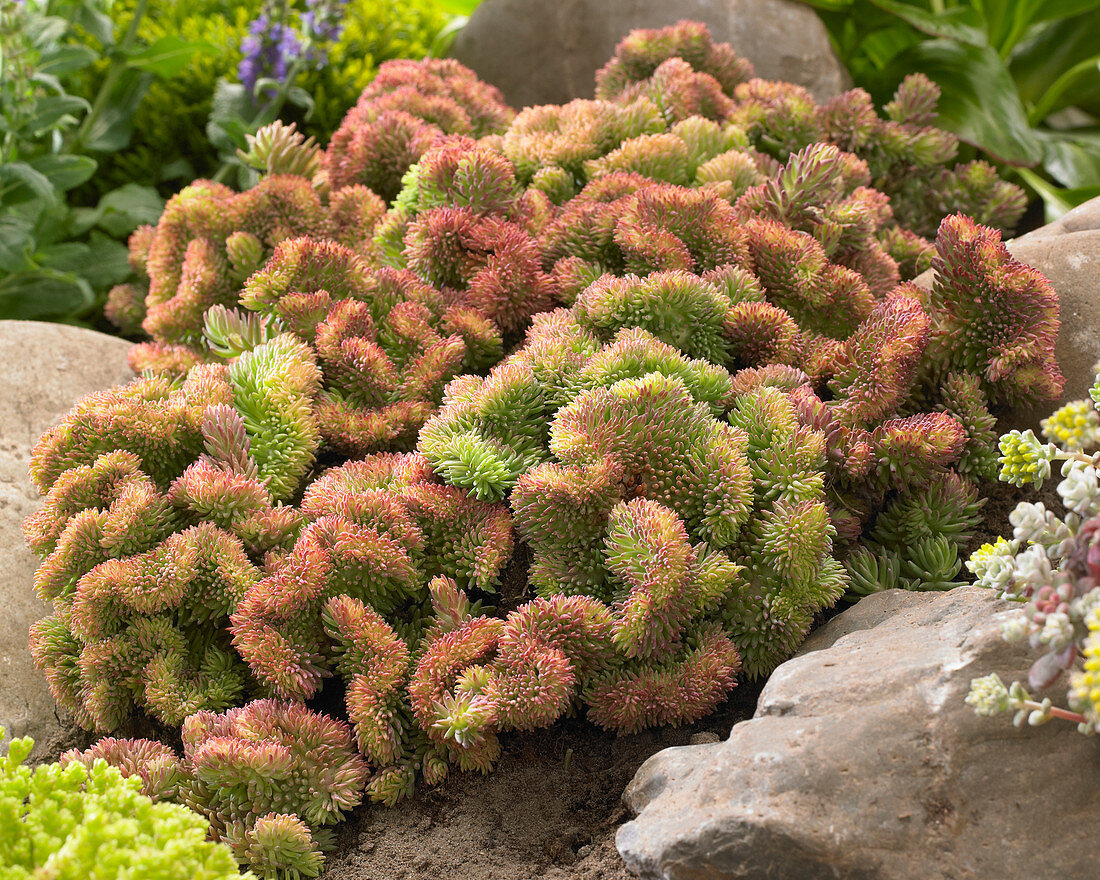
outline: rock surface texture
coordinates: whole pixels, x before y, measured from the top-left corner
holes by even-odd
[[[1095,849],[1086,840],[1100,806],[1100,741],[1079,735],[1070,723],[1018,730],[1004,719],[979,718],[964,702],[972,678],[997,671],[1005,681],[1027,678],[1028,652],[1001,639],[998,625],[1010,606],[982,588],[965,587],[946,593],[887,592],[870,596],[814,633],[798,656],[778,668],[763,691],[754,718],[734,726],[728,741],[663,750],[643,764],[623,797],[639,816],[618,831],[617,845],[631,871],[645,878],[811,880],[900,880],[1059,877],[1068,880],[1089,880],[1098,876]]]
[[[686,19],[707,23],[715,42],[730,42],[736,51],[753,62],[758,76],[803,84],[820,102],[841,93],[850,85],[847,74],[832,52],[826,31],[810,7],[788,0],[632,0],[565,0],[549,3],[539,0],[483,0],[457,38],[451,54],[503,91],[506,100],[516,108],[593,97],[595,72],[610,59],[618,42],[634,28],[658,28]]]
[[[27,473],[30,452],[38,437],[82,396],[134,377],[126,362],[129,342],[81,328],[36,322],[0,321],[0,360],[4,375],[0,387],[0,609],[0,725],[7,729],[6,737],[30,735],[42,746],[59,731],[55,706],[40,672],[34,668],[28,648],[29,625],[49,612],[49,606],[39,600],[32,591],[32,576],[40,560],[23,543],[21,521],[42,503]]]

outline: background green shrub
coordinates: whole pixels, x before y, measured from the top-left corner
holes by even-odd
[[[217,151],[210,143],[206,128],[216,84],[220,77],[236,82],[242,40],[247,34],[248,23],[262,12],[262,0],[242,0],[233,4],[220,0],[153,0],[139,30],[140,37],[151,43],[170,34],[214,45],[218,52],[193,55],[185,69],[175,77],[155,82],[137,111],[133,138],[128,149],[112,156],[92,185],[103,191],[133,180],[159,186],[166,196],[194,178],[214,176],[220,164]],[[322,69],[305,69],[296,83],[311,95],[316,105],[308,120],[300,109],[287,105],[281,116],[325,144],[382,62],[396,58],[419,58],[431,53],[435,38],[451,17],[435,0],[351,0],[346,8],[342,38],[329,50],[327,63]],[[124,28],[132,16],[137,0],[119,0],[110,11],[117,28]],[[95,83],[89,81],[89,91],[94,91]]]

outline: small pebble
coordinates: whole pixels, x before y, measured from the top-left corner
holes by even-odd
[[[583,858],[589,855],[592,851],[593,847],[589,844],[585,844],[577,850],[577,855],[579,858]]]

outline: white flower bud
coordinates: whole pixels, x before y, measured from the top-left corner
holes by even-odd
[[[1037,592],[1040,588],[1052,584],[1054,572],[1046,552],[1041,545],[1032,545],[1025,551],[1017,556],[1015,560],[1015,583],[1018,588],[1026,584],[1031,588],[1031,593]]]
[[[1046,533],[1048,512],[1042,502],[1020,502],[1010,514],[1009,519],[1014,528],[1013,537],[1018,541],[1030,543],[1040,542],[1041,537]]]
[[[1025,640],[1029,637],[1031,625],[1028,619],[1021,613],[1014,615],[1001,623],[1001,633],[1004,640],[1010,642],[1021,642]]]
[[[1089,518],[1100,512],[1100,475],[1095,467],[1078,462],[1069,462],[1072,466],[1065,472],[1065,479],[1059,483],[1057,490],[1066,508],[1085,518]]]
[[[1047,615],[1043,627],[1038,636],[1040,643],[1047,645],[1054,651],[1062,651],[1073,641],[1075,636],[1074,627],[1068,615],[1064,612],[1054,612]]]

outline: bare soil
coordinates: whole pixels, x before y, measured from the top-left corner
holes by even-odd
[[[618,826],[631,817],[621,803],[621,794],[643,761],[664,748],[727,738],[734,723],[752,716],[763,683],[741,683],[718,711],[688,727],[652,729],[635,735],[617,736],[576,717],[544,730],[502,735],[503,754],[492,774],[452,773],[439,787],[420,786],[414,797],[391,808],[365,804],[337,828],[337,850],[327,858],[323,880],[392,880],[435,877],[459,880],[623,880],[630,878],[613,842]]]

